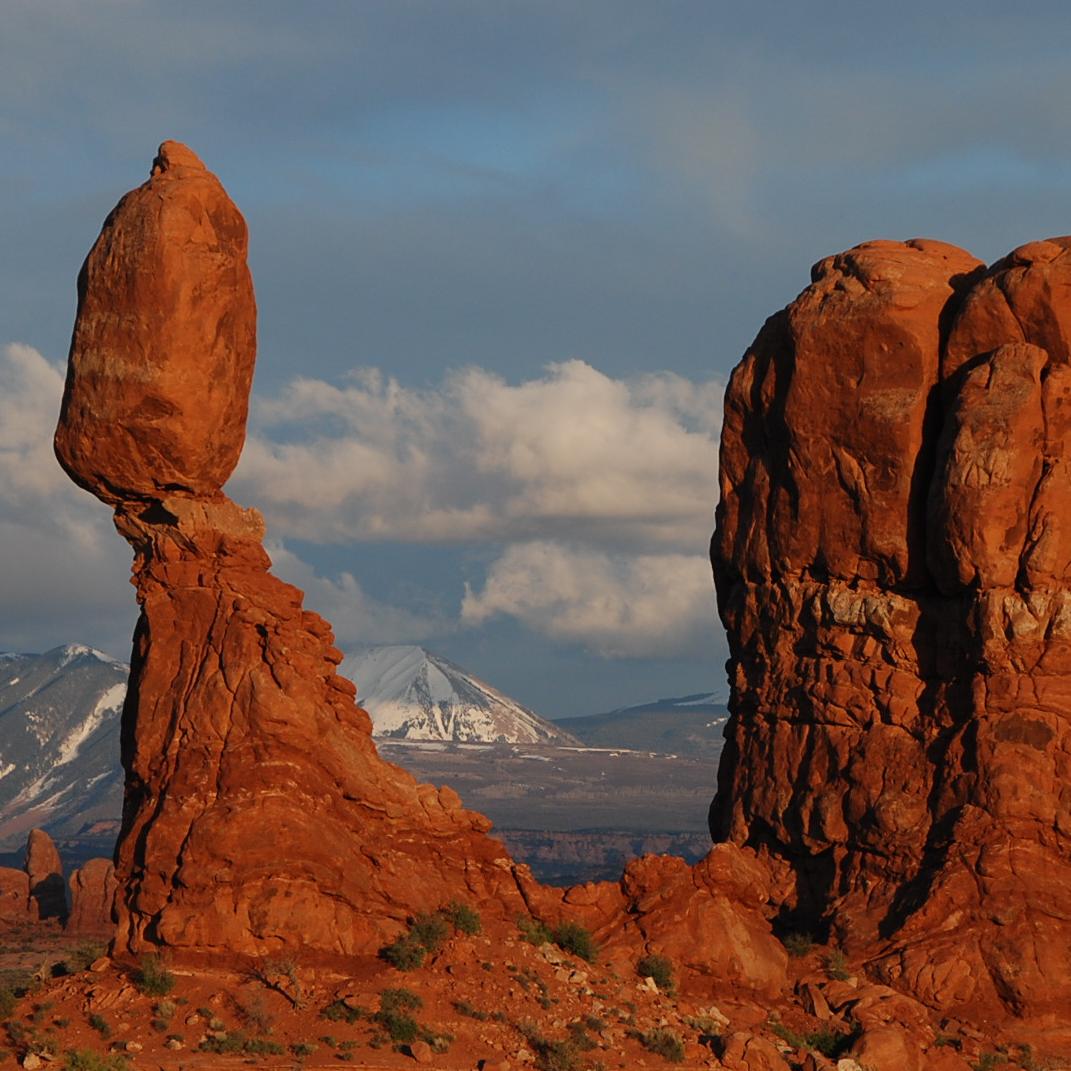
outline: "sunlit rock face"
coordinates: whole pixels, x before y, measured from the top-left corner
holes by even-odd
[[[270,575],[259,513],[236,505],[220,490],[241,450],[254,357],[255,302],[246,262],[245,222],[219,183],[188,148],[165,141],[146,183],[120,200],[84,265],[56,451],[70,477],[114,508],[116,526],[134,550],[133,578],[140,607],[122,723],[124,808],[114,873],[83,874],[87,917],[100,918],[110,881],[117,884],[113,954],[126,959],[162,947],[178,962],[225,962],[284,953],[306,962],[333,962],[370,954],[404,930],[407,917],[458,900],[477,904],[487,923],[514,932],[516,916],[531,913],[552,925],[566,917],[590,927],[609,961],[630,972],[643,950],[665,949],[710,992],[778,994],[784,989],[786,957],[764,914],[769,878],[752,853],[724,844],[693,869],[680,860],[650,858],[631,864],[621,881],[567,890],[540,886],[488,834],[489,820],[463,809],[454,790],[424,785],[378,756],[367,713],[355,704],[355,687],[335,671],[342,657],[326,621],[302,607],[302,592]]]
[[[810,286],[786,309],[770,318],[733,374],[727,393],[721,451],[721,498],[712,550],[721,613],[731,646],[732,715],[711,820],[714,837],[757,848],[784,875],[783,913],[791,926],[832,930],[850,949],[870,949],[879,974],[937,1006],[1031,1014],[1071,1007],[1071,446],[1071,238],[1024,245],[988,270],[963,250],[932,241],[867,243],[815,265]]]

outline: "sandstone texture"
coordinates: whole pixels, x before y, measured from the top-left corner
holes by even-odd
[[[25,868],[28,876],[30,895],[36,903],[39,919],[65,919],[67,915],[66,885],[59,853],[51,837],[43,829],[34,829],[29,833]]]
[[[113,915],[117,890],[114,867],[110,860],[95,858],[88,861],[72,872],[69,880],[70,896],[70,909],[66,924],[66,930],[73,934],[110,936],[115,927]]]
[[[731,718],[710,822],[715,838],[754,849],[772,867],[783,927],[832,935],[880,977],[933,1007],[980,1019],[1008,1015],[1065,1018],[1071,1003],[1071,369],[1071,238],[1024,245],[988,269],[963,250],[931,241],[871,242],[819,262],[804,293],[768,321],[733,374],[727,393],[721,451],[721,493],[711,557],[731,652]],[[875,1024],[859,1049],[859,1061],[918,1067],[917,1053]]]
[[[0,867],[0,924],[34,922],[38,919],[36,902],[31,898],[29,878],[25,871],[8,867]]]
[[[531,914],[551,925],[569,919],[589,926],[606,946],[607,960],[633,968],[638,954],[663,947],[675,949],[706,984],[771,995],[784,989],[786,956],[763,914],[766,875],[749,850],[726,844],[693,871],[678,860],[644,859],[617,882],[563,889],[541,887],[488,835],[489,821],[463,808],[454,790],[424,785],[379,757],[353,685],[336,673],[341,658],[328,623],[303,607],[301,592],[270,575],[260,515],[233,503],[221,489],[241,450],[255,346],[255,306],[246,263],[246,225],[220,184],[185,146],[164,142],[147,183],[123,198],[108,219],[79,279],[79,305],[55,450],[71,477],[114,508],[116,526],[134,550],[133,580],[141,610],[121,731],[126,794],[115,868],[117,929],[111,952],[121,960],[163,949],[174,962],[228,965],[279,954],[324,967],[374,953],[405,930],[409,917],[456,900],[474,903],[493,925]],[[89,900],[100,916],[109,878],[99,867],[80,875],[73,908],[76,926]]]

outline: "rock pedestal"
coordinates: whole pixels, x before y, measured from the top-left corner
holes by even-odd
[[[989,1014],[1042,1014],[1071,1007],[1071,441],[1071,238],[1025,245],[988,270],[964,251],[930,241],[868,243],[820,262],[801,297],[767,323],[733,374],[727,395],[721,453],[721,497],[712,552],[720,606],[731,648],[731,717],[711,820],[714,836],[757,849],[788,881],[782,920],[787,927],[833,932],[850,951],[870,953],[877,972],[935,1006]]]
[[[283,953],[305,962],[328,962],[373,953],[404,929],[407,917],[461,899],[500,924],[532,911],[551,923],[567,917],[587,923],[631,968],[638,953],[688,932],[688,964],[718,983],[771,995],[784,986],[785,958],[755,899],[754,858],[726,845],[702,867],[636,865],[621,883],[566,890],[541,888],[487,833],[489,821],[462,808],[455,791],[424,785],[378,756],[353,686],[335,672],[341,659],[327,622],[303,608],[301,592],[270,575],[260,515],[235,504],[221,492],[241,450],[254,353],[255,305],[246,259],[246,225],[217,180],[186,147],[165,141],[146,183],[120,200],[83,267],[62,413],[56,436],[57,457],[72,478],[114,508],[116,527],[134,549],[133,577],[140,609],[122,725],[125,796],[115,875],[117,930],[112,954],[124,959],[162,948],[175,960],[211,963]]]

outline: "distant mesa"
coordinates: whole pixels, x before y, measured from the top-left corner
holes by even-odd
[[[413,645],[383,645],[360,649],[349,653],[339,669],[358,685],[361,703],[372,717],[374,736],[415,741],[448,741],[473,743],[578,744],[577,737],[548,721],[449,660]]]
[[[721,752],[728,711],[725,698],[721,693],[710,692],[661,699],[590,716],[557,719],[555,724],[579,737],[585,745],[597,747],[615,747],[700,757],[710,760],[713,766]]]

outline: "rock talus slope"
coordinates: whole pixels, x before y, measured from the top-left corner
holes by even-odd
[[[810,286],[789,307],[769,319],[733,375],[728,389],[721,452],[721,492],[711,556],[731,651],[731,717],[711,820],[714,837],[754,848],[779,872],[785,925],[831,930],[850,951],[867,953],[879,975],[935,1006],[968,1014],[1065,1015],[1071,1004],[1071,445],[1071,238],[1022,246],[989,270],[963,250],[929,241],[867,243],[815,265]]]
[[[146,183],[122,199],[109,218],[80,275],[78,312],[55,451],[72,478],[114,508],[116,527],[134,549],[133,579],[140,607],[122,726],[125,798],[116,865],[117,957],[164,947],[174,959],[208,964],[283,952],[313,963],[372,952],[404,928],[405,917],[459,897],[504,920],[531,911],[551,923],[565,916],[583,921],[623,953],[686,939],[679,920],[709,931],[683,951],[697,971],[745,990],[774,993],[785,985],[785,957],[761,913],[751,854],[725,844],[696,871],[648,860],[634,864],[620,883],[566,890],[539,887],[487,832],[489,821],[463,809],[453,790],[422,785],[378,756],[352,684],[336,673],[341,657],[327,622],[303,608],[301,592],[270,575],[260,515],[231,502],[220,490],[241,452],[254,354],[254,298],[246,261],[246,225],[218,181],[185,146],[164,142]],[[94,876],[102,891],[110,875]]]

